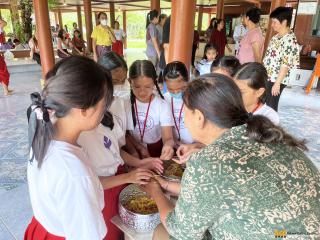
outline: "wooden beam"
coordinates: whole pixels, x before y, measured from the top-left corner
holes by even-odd
[[[114,25],[115,19],[115,7],[114,3],[109,3],[110,9],[109,7],[110,11],[110,19],[111,27],[115,26]]]
[[[92,43],[91,34],[93,29],[92,24],[92,15],[91,0],[83,0],[84,4],[85,21],[86,27],[87,46],[87,47],[90,52],[92,51]]]
[[[194,22],[196,7],[196,0],[187,0],[189,1],[181,0],[172,0],[172,9],[171,20],[170,33],[169,54],[168,58],[169,58],[168,62],[176,61],[180,61],[184,63],[188,69],[190,69],[191,63],[192,47],[194,31]]]
[[[203,8],[201,5],[198,9],[198,24],[197,29],[199,32],[199,34],[202,29],[203,12]]]
[[[36,25],[38,33],[39,39],[38,39],[41,58],[42,75],[44,80],[48,71],[52,69],[55,63],[54,59],[54,55],[52,41],[49,16],[48,1],[46,0],[34,0],[34,9],[36,21]]]
[[[123,11],[123,29],[126,34],[127,34],[127,16],[126,11]],[[127,46],[127,38],[126,36],[124,43],[124,47],[126,50]]]
[[[160,14],[161,9],[160,8],[160,0],[150,0],[151,10],[155,10],[154,9],[158,11]]]
[[[82,20],[81,10],[81,6],[79,5],[76,7],[77,11],[77,15],[78,27],[82,35],[83,31]]]
[[[62,14],[60,9],[58,9],[58,17],[60,29],[64,28],[63,27],[63,23]]]
[[[217,19],[223,19],[224,17],[224,0],[217,0],[217,8],[216,12],[217,11],[216,13]]]

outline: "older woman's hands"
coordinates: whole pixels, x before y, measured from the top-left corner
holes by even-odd
[[[278,96],[280,93],[280,84],[276,83],[274,83],[274,84],[271,91],[273,97],[274,96]]]
[[[163,194],[160,184],[155,180],[153,179],[151,179],[149,183],[143,186],[139,186],[152,198],[156,198],[157,195],[162,194]]]
[[[192,153],[198,152],[201,148],[201,146],[197,144],[181,144],[177,150],[177,152],[176,152],[178,157],[176,160],[174,157],[173,161],[177,162],[178,164],[182,164],[186,163],[189,159]]]

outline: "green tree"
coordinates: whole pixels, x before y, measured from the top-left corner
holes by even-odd
[[[20,41],[25,42],[29,40],[27,39],[30,39],[32,35],[32,17],[31,19],[33,5],[32,2],[32,0],[20,0],[21,14],[21,30]]]

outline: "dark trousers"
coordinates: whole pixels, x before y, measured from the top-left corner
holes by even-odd
[[[196,56],[197,45],[193,45],[192,50],[192,55],[191,64],[194,68],[195,54]]]
[[[274,85],[274,83],[269,81],[268,80],[266,87],[267,85],[266,94],[266,104],[270,107],[274,109],[276,111],[278,111],[278,108],[279,100],[283,90],[286,86],[285,84],[280,84],[280,94],[277,96],[273,96],[272,93],[272,88]]]

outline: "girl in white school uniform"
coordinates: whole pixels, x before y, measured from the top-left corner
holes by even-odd
[[[180,143],[189,144],[194,142],[188,130],[184,125],[184,110],[183,112],[184,105],[182,97],[183,97],[183,93],[187,86],[189,80],[189,76],[188,71],[186,67],[183,63],[178,61],[174,61],[166,65],[166,66],[163,72],[163,77],[165,84],[166,82],[168,92],[164,94],[165,99],[169,104],[171,112],[174,122],[174,137],[176,145],[180,145]]]
[[[211,66],[212,62],[216,59],[218,55],[218,51],[216,46],[215,45],[211,43],[207,43],[205,47],[204,52],[203,58],[199,61],[195,67],[196,72],[195,70],[194,75],[196,75],[194,76],[207,74],[211,72]]]
[[[125,144],[125,140],[126,126],[126,115],[122,99],[114,96],[114,100],[111,106],[116,115],[107,111],[98,127],[90,131],[82,132],[78,140],[79,145],[82,147],[92,161],[92,165],[94,170],[102,182],[103,187],[105,188],[104,193],[105,208],[103,210],[103,214],[108,230],[105,240],[116,240],[121,239],[123,233],[111,222],[111,218],[118,214],[118,205],[119,195],[122,189],[129,183],[133,183],[144,184],[152,175],[147,169],[151,169],[157,172],[161,173],[163,169],[161,160],[153,158],[144,159],[140,160],[132,156],[121,149]],[[106,73],[108,76],[111,72],[113,84],[122,82],[121,77],[122,75],[125,81],[126,64],[118,54],[110,52],[101,56],[98,61],[107,70],[111,71]],[[126,173],[123,167],[124,163],[133,167],[142,168]]]
[[[236,73],[234,79],[241,91],[244,103],[246,110],[254,115],[262,115],[266,117],[270,120],[275,124],[278,125],[280,121],[278,113],[270,107],[265,104],[265,97],[266,85],[268,77],[267,72],[265,68],[262,64],[255,62],[247,63],[242,65]]]
[[[131,93],[130,100],[131,107],[126,110],[127,114],[131,117],[134,126],[134,130],[128,135],[135,147],[142,157],[159,157],[163,160],[167,160],[171,159],[174,153],[174,143],[172,129],[174,125],[171,112],[169,106],[163,97],[157,84],[157,76],[156,71],[152,63],[146,60],[136,60],[131,66],[129,70],[129,80],[131,87]],[[153,94],[154,87],[157,87],[158,94]]]
[[[31,108],[29,123],[29,141],[31,149],[30,158],[28,165],[28,183],[31,203],[33,210],[34,216],[25,233],[24,240],[60,240],[64,239],[73,240],[100,240],[104,238],[107,232],[102,212],[104,207],[103,188],[97,176],[92,169],[90,160],[76,142],[81,132],[95,128],[100,122],[105,111],[107,103],[111,103],[112,94],[109,90],[112,86],[111,79],[107,79],[103,69],[93,61],[87,58],[78,56],[61,60],[46,76],[47,83],[43,90],[41,100],[36,102],[36,106]]]

